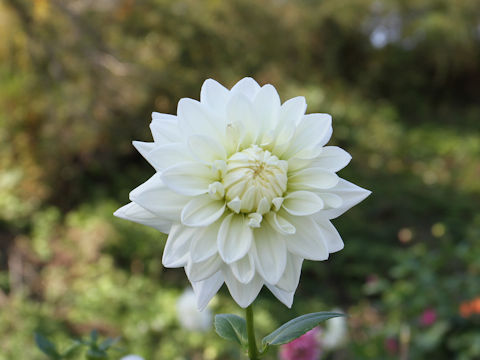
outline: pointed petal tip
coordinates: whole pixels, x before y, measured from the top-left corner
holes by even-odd
[[[112,214],[116,217],[124,219],[122,218],[124,218],[124,214],[122,208],[124,207],[118,209]]]
[[[360,198],[361,198],[358,202],[357,204],[361,202],[371,195],[372,193],[373,192],[367,189],[361,188],[360,188],[363,193],[364,194],[361,194]]]
[[[203,82],[202,87],[207,86],[219,86],[224,87],[221,83],[216,80],[212,78],[208,78]]]
[[[238,81],[237,83],[243,82],[247,82],[254,83],[258,85],[258,83],[253,77],[247,76],[243,78]]]
[[[211,300],[223,285],[224,281],[222,274],[219,272],[215,274],[209,279],[197,282],[191,282],[191,283],[196,299],[197,308],[201,311],[205,309]]]
[[[290,309],[292,307],[295,291],[290,291],[292,292],[285,291],[279,288],[274,285],[267,284],[266,286],[274,296]]]

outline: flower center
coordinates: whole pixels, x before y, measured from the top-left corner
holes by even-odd
[[[288,163],[284,160],[279,160],[276,156],[256,145],[253,145],[248,148],[231,156],[227,161],[227,166],[225,174],[222,181],[225,189],[225,195],[229,208],[236,212],[250,213],[255,212],[261,214],[269,212],[273,201],[274,207],[277,202],[281,202],[281,198],[287,187],[287,175]]]

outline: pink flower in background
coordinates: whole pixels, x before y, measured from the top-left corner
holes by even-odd
[[[423,326],[429,326],[436,322],[437,317],[437,313],[436,313],[435,309],[429,308],[424,311],[420,317],[420,324]]]
[[[321,353],[321,350],[319,340],[320,329],[317,327],[311,330],[305,334],[289,343],[281,346],[279,356],[281,360],[318,360]]]

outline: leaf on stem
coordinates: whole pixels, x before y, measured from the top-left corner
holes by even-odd
[[[98,340],[98,332],[95,328],[94,330],[92,330],[90,334],[90,338],[92,343],[96,344],[96,343]]]
[[[246,327],[246,321],[242,317],[232,314],[217,314],[215,318],[214,324],[217,334],[221,337],[228,340],[234,341],[243,346],[247,346],[248,342]]]
[[[61,359],[60,355],[54,343],[53,343],[42,335],[38,333],[34,333],[35,341],[39,349],[51,359],[57,360]]]
[[[262,339],[262,343],[265,348],[271,345],[280,345],[288,343],[301,336],[316,326],[321,322],[336,317],[345,316],[344,314],[332,312],[317,312],[315,313],[305,314],[289,321]]]

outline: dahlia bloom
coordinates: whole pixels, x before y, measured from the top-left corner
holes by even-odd
[[[130,203],[115,212],[116,216],[153,227],[169,235],[161,261],[165,267],[184,267],[196,295],[198,308],[203,309],[225,282],[234,300],[242,307],[250,305],[264,285],[281,301],[290,308],[298,283],[303,260],[326,260],[331,253],[341,250],[345,244],[330,221],[367,197],[370,192],[338,177],[336,173],[348,164],[351,158],[347,152],[335,146],[325,146],[332,133],[331,116],[327,114],[305,114],[306,104],[304,97],[293,98],[281,104],[278,93],[272,85],[259,86],[252,78],[243,78],[230,91],[212,79],[206,80],[201,88],[200,101],[187,98],[180,99],[176,115],[153,113],[151,126],[154,142],[133,142],[134,146],[156,170],[155,175],[130,193]]]
[[[287,344],[282,345],[280,349],[279,356],[280,360],[318,360],[321,354],[321,345],[318,339],[320,334],[320,330],[317,326],[303,335]]]

